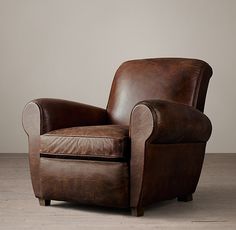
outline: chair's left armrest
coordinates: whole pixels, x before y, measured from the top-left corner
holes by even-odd
[[[41,98],[43,99],[37,99],[30,102],[25,106],[23,113],[23,126],[27,134],[30,135],[36,133],[40,135],[49,131],[57,129],[66,128],[74,126],[97,125],[101,125],[106,123],[107,114],[105,109],[100,108],[88,105],[75,102],[57,99]]]
[[[28,135],[29,141],[29,156],[31,176],[34,192],[36,197],[41,198],[40,189],[40,174],[39,176],[40,168],[40,135],[41,135],[52,130],[71,127],[74,126],[97,125],[101,125],[106,123],[106,118],[107,114],[105,109],[98,108],[93,106],[83,104],[69,101],[56,99],[37,99],[30,102],[24,108],[22,121],[24,129]]]
[[[187,105],[165,101],[159,100],[147,100],[139,103],[135,106],[132,112],[131,119],[131,124],[130,128],[132,133],[132,129],[136,130],[135,133],[137,133],[137,127],[141,133],[148,130],[149,134],[148,138],[151,143],[167,143],[171,144],[178,143],[184,143],[205,142],[209,139],[212,130],[212,126],[210,121],[207,116],[198,110],[194,108]]]

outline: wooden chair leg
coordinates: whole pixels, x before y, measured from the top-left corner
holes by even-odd
[[[144,215],[144,209],[141,207],[134,207],[136,208],[131,208],[131,212],[132,216],[134,216],[139,217]]]
[[[40,198],[39,197],[39,202],[40,206],[50,206],[50,204],[51,200],[47,200]]]
[[[181,202],[188,202],[193,200],[193,198],[192,194],[188,194],[186,195],[185,195],[177,197],[177,200]]]

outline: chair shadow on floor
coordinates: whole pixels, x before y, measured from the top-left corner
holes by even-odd
[[[232,213],[236,213],[236,184],[231,186],[223,186],[217,185],[205,186],[199,187],[193,195],[193,201],[185,203],[186,202],[179,202],[175,200],[166,201],[158,203],[147,208],[145,214],[146,217],[155,218],[157,217],[162,218],[185,218],[186,216],[193,217],[201,217],[206,216],[212,217],[223,216],[222,214]]]
[[[145,208],[144,218],[179,218],[183,217],[196,215],[205,213],[209,215],[209,212],[212,216],[216,215],[220,212],[228,213],[229,212],[236,212],[236,185],[230,186],[216,186],[213,185],[201,187],[194,193],[194,197],[193,201],[189,202],[179,202],[175,199],[159,202]],[[131,216],[130,209],[121,209],[102,207],[73,203],[56,201],[52,201],[52,206],[57,208],[70,209],[81,211],[89,213],[97,213],[103,215],[103,214],[116,215]]]

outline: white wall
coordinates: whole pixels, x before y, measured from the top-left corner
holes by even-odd
[[[126,60],[138,58],[175,56],[200,58],[210,63],[214,70],[214,75],[211,80],[207,97],[205,113],[211,118],[213,125],[213,133],[208,145],[207,152],[236,152],[236,141],[235,137],[236,127],[236,92],[235,88],[236,82],[235,70],[236,62],[236,1],[232,0],[0,0],[0,134],[0,152],[27,152],[27,139],[21,125],[21,115],[24,105],[33,98],[46,97],[61,98],[78,101],[105,107],[114,73],[120,63]]]

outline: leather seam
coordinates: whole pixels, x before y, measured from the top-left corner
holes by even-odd
[[[157,133],[157,136],[161,125],[161,123],[160,114],[159,110],[154,108],[151,104],[146,102],[147,101],[142,101],[145,103],[143,103],[150,111],[152,115],[153,124],[152,131],[148,138],[145,140],[147,141],[152,137],[154,133]]]
[[[153,124],[155,123],[153,117],[157,118],[155,113],[153,107],[149,105],[146,101],[142,101],[138,103],[137,103],[134,108],[139,105],[143,105],[146,106],[151,113],[152,117],[152,131],[149,135],[149,136],[143,143],[143,148],[144,156],[142,170],[141,187],[139,193],[139,198],[137,202],[137,207],[142,206],[143,192],[144,177],[145,173],[146,157],[147,159],[146,150],[146,143],[147,143],[149,139],[152,135],[153,134],[155,125]]]
[[[155,121],[157,121],[157,113],[156,115],[155,110],[153,106],[149,106],[148,104],[145,104],[150,111],[152,115],[152,131],[149,136],[145,141],[143,145],[144,149],[144,156],[143,171],[142,176],[141,189],[139,198],[138,203],[139,205],[137,206],[142,206],[143,197],[143,193],[145,176],[146,166],[147,158],[146,149],[146,145],[148,142],[148,141],[152,136],[154,132],[154,129],[158,129],[158,121],[156,125],[155,126]]]
[[[44,130],[44,119],[45,121],[44,116],[43,109],[40,104],[36,101],[33,101],[33,103],[34,103],[38,106],[40,113],[40,135],[42,135]]]
[[[204,67],[200,69],[200,72],[197,79],[196,86],[195,85],[196,89],[194,90],[192,102],[193,107],[195,107],[195,109],[198,103],[198,98],[200,89],[201,81],[202,83],[203,74],[206,68],[206,66],[204,66]],[[203,65],[202,63],[201,65]]]

